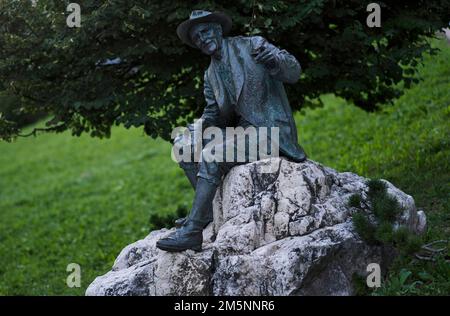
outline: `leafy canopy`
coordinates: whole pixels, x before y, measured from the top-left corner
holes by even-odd
[[[82,17],[81,28],[68,28],[66,6],[73,1],[51,0],[38,0],[34,7],[31,1],[4,0],[0,2],[0,88],[5,94],[18,96],[17,111],[28,113],[44,112],[52,115],[46,129],[59,132],[70,129],[75,136],[85,132],[98,137],[109,136],[111,125],[142,126],[149,136],[169,139],[172,128],[200,116],[204,105],[202,83],[203,73],[209,62],[207,57],[180,42],[175,33],[177,25],[188,17],[193,8],[227,12],[233,19],[232,36],[260,34],[276,45],[287,50],[297,57],[304,70],[302,78],[296,85],[287,87],[291,105],[296,110],[313,103],[319,95],[331,92],[353,102],[357,106],[370,111],[400,95],[402,89],[395,85],[402,81],[408,88],[422,52],[432,50],[425,39],[448,24],[449,0],[407,1],[378,1],[382,9],[382,28],[370,28],[366,25],[368,1],[344,0],[254,0],[201,1],[123,0],[80,0]],[[8,140],[20,133],[20,128],[0,115],[0,138]],[[99,65],[108,61],[117,61],[111,65]]]

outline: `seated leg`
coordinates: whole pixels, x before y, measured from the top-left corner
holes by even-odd
[[[204,227],[208,222],[210,214],[212,210],[212,202],[214,198],[217,187],[218,186],[214,183],[202,178],[198,178],[193,206],[191,212],[183,226],[167,237],[159,240],[156,244],[158,248],[166,251],[175,252],[191,249],[197,251],[201,251],[201,249],[203,238],[202,232]]]
[[[245,156],[244,161],[240,162],[235,161],[227,162],[223,159],[220,163],[211,157],[211,153],[207,150],[203,148],[202,153],[202,158],[198,165],[198,169],[197,180],[193,175],[193,169],[192,164],[186,164],[184,169],[188,177],[193,185],[196,181],[195,189],[196,191],[192,209],[187,219],[178,230],[167,237],[159,240],[156,245],[160,249],[173,252],[182,251],[189,249],[200,251],[203,239],[202,233],[203,229],[209,222],[209,220],[212,216],[212,203],[218,186],[222,180],[222,176],[228,172],[234,166],[251,160],[249,155]],[[238,148],[232,144],[228,147],[224,145],[235,140],[224,139],[224,142],[219,146],[224,146],[222,153],[226,154],[226,150],[231,149],[236,156]]]
[[[185,174],[192,186],[194,190],[195,190],[197,182],[198,164],[199,163],[191,162],[183,162],[183,161],[179,163],[180,166],[183,170]]]
[[[187,177],[194,189],[195,190],[196,190],[198,175],[197,177],[198,171],[198,163],[192,162],[180,162],[179,164],[180,166],[184,171]],[[180,218],[175,221],[175,227],[180,228],[186,222],[187,218],[188,217],[182,217],[184,218]],[[205,224],[205,228],[212,220],[213,222],[213,217],[212,204],[211,206],[211,210],[212,211],[208,212],[207,223]]]

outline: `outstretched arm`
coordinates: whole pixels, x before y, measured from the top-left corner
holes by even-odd
[[[271,76],[280,81],[292,84],[297,82],[299,80],[301,72],[301,67],[296,58],[285,50],[277,47],[267,41],[267,40],[260,36],[252,37],[252,54],[256,62],[264,64]]]

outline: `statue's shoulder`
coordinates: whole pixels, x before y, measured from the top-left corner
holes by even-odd
[[[228,41],[233,45],[241,46],[247,46],[250,48],[261,46],[259,45],[267,40],[261,36],[235,36],[233,37],[227,37]]]

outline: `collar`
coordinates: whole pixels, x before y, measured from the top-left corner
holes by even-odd
[[[219,62],[224,62],[224,58],[226,58],[227,54],[227,42],[226,38],[222,38],[221,47],[220,51],[219,58],[218,58],[211,56],[212,61]]]

